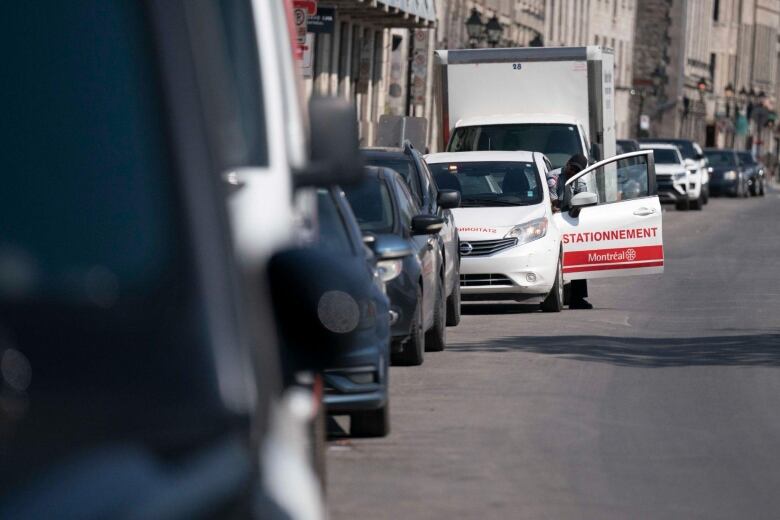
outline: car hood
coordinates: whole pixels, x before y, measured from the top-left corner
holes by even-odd
[[[656,175],[670,175],[680,173],[684,173],[687,171],[683,165],[671,164],[655,164]]]
[[[735,171],[739,168],[735,165],[731,166],[713,166],[712,169],[712,173],[720,174],[724,173],[728,171]]]
[[[452,210],[461,240],[493,240],[503,238],[512,227],[545,216],[545,210],[544,203],[531,206],[497,207],[456,208]]]

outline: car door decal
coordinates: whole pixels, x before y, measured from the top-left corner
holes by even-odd
[[[589,271],[599,271],[615,269],[625,269],[645,267],[660,267],[664,265],[664,258],[663,245],[650,245],[648,246],[637,246],[603,249],[569,251],[564,253],[563,266],[564,273],[569,273]]]

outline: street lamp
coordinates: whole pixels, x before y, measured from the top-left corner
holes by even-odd
[[[485,28],[480,15],[476,8],[472,8],[471,14],[465,23],[471,48],[476,47],[483,34]]]
[[[499,43],[503,32],[503,28],[500,23],[495,13],[492,18],[488,21],[485,27],[487,38],[488,43],[491,47],[495,47]]]

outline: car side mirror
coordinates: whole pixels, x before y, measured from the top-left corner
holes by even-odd
[[[449,209],[456,208],[460,206],[461,196],[460,192],[456,190],[448,189],[439,190],[437,198],[437,204],[443,209]]]
[[[324,187],[335,185],[348,185],[360,182],[363,177],[364,160],[359,151],[359,135],[356,110],[353,104],[345,99],[333,97],[313,97],[309,104],[310,128],[310,160],[308,166],[292,175],[295,188]]]
[[[583,207],[593,206],[598,204],[598,195],[591,192],[582,192],[574,195],[571,200],[569,212],[570,216],[577,218]]]
[[[331,365],[340,349],[349,347],[353,340],[350,335],[365,319],[365,310],[372,307],[372,296],[360,274],[351,270],[338,255],[313,248],[298,248],[283,251],[274,255],[268,265],[268,279],[277,328],[284,353],[285,373],[289,374],[303,370],[321,370]]]
[[[412,250],[407,241],[396,235],[388,234],[383,234],[379,235],[374,235],[370,245],[378,261],[379,260],[393,260],[403,258],[412,254]]]
[[[412,217],[411,229],[412,235],[429,235],[438,233],[443,227],[444,219],[438,216],[426,214],[423,214]]]

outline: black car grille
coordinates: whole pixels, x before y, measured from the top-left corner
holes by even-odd
[[[512,286],[515,284],[507,276],[499,274],[461,274],[460,277],[461,283],[461,287],[486,286]]]
[[[508,238],[504,239],[479,241],[462,241],[460,244],[460,252],[462,256],[472,257],[475,256],[489,256],[517,245],[518,239],[516,238]]]
[[[668,191],[673,189],[673,181],[671,176],[667,176],[663,177],[657,176],[656,178],[657,190],[660,191]]]

